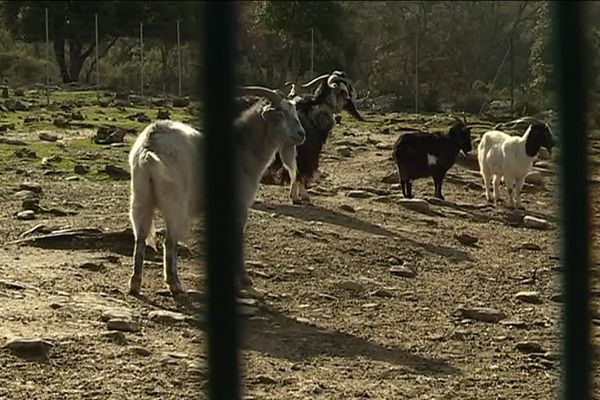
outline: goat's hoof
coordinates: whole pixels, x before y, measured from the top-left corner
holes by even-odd
[[[172,284],[168,284],[169,290],[174,297],[176,296],[183,295],[187,292],[185,291],[180,283],[174,283]]]
[[[302,204],[302,200],[300,198],[296,199],[292,198],[291,201],[292,199],[292,204],[296,205],[300,205]]]
[[[134,296],[139,296],[141,292],[141,279],[136,279],[132,277],[129,284],[128,294]]]

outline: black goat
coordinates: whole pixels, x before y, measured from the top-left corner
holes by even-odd
[[[306,133],[306,141],[295,149],[290,147],[282,148],[264,176],[280,176],[282,183],[287,181],[283,167],[288,171],[291,184],[289,195],[294,205],[310,199],[306,190],[308,183],[313,177],[319,166],[319,159],[322,148],[326,142],[336,121],[335,115],[345,110],[358,120],[366,121],[359,113],[354,103],[355,95],[354,89],[341,71],[335,71],[330,74],[325,74],[315,78],[301,87],[309,87],[315,84],[320,83],[312,96],[296,96],[294,84],[288,96],[296,99],[296,106],[300,120]]]
[[[434,183],[434,196],[443,200],[442,183],[446,173],[454,164],[458,154],[461,149],[466,156],[472,149],[471,140],[471,130],[467,125],[466,118],[463,122],[456,117],[456,121],[452,124],[447,133],[406,132],[399,137],[395,143],[392,155],[397,168],[399,179],[402,189],[403,197],[412,198],[412,180],[432,176]]]

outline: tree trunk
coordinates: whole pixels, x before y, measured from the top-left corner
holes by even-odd
[[[72,40],[69,44],[69,65],[70,81],[65,83],[74,82],[79,82],[79,78],[83,64],[85,59],[82,53],[82,46],[81,42]]]
[[[65,38],[58,37],[53,39],[53,43],[55,55],[59,68],[63,82],[64,83],[70,82],[71,78],[70,77],[69,71],[66,64],[65,57],[65,45],[66,41]]]

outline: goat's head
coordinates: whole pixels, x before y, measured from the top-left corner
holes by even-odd
[[[467,156],[472,149],[471,136],[471,129],[467,123],[466,117],[462,120],[455,116],[455,122],[453,122],[449,130],[449,135],[454,138],[457,142],[460,150]]]
[[[269,103],[263,106],[260,112],[262,119],[266,121],[270,129],[278,132],[282,132],[285,136],[286,140],[296,145],[302,144],[305,139],[305,131],[299,119],[295,104],[296,100],[292,99],[286,99],[282,92],[259,86],[246,86],[241,88],[243,94],[263,97],[269,100]]]
[[[536,155],[541,147],[546,148],[551,155],[554,145],[554,139],[548,124],[537,121],[533,121],[529,126],[527,130],[529,134],[526,141],[526,153],[532,157]]]
[[[333,108],[333,112],[337,114],[344,110],[350,113],[355,119],[362,121],[366,121],[359,113],[354,102],[356,99],[356,92],[343,71],[334,71],[333,73],[320,75],[302,86],[306,88],[318,83],[320,83],[314,94],[314,99],[319,98],[328,97],[329,101]]]

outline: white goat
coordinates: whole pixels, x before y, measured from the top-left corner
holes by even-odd
[[[508,200],[510,208],[522,207],[520,195],[524,182],[525,177],[532,167],[533,162],[541,147],[545,147],[550,153],[554,144],[551,132],[547,124],[536,121],[530,124],[522,137],[509,135],[503,132],[496,130],[489,131],[484,134],[478,147],[478,158],[481,174],[485,188],[487,201],[493,201],[497,206],[500,180],[502,177],[508,190]],[[493,175],[493,197],[490,193],[490,181]]]
[[[160,210],[166,225],[163,262],[165,280],[172,294],[182,293],[183,289],[178,276],[176,247],[178,242],[187,236],[191,219],[204,212],[204,198],[203,194],[205,175],[203,160],[205,148],[204,134],[183,123],[164,120],[152,123],[143,130],[133,145],[129,155],[129,161],[132,175],[131,182],[130,216],[135,237],[133,274],[130,279],[129,294],[138,295],[141,289],[143,264],[146,245],[154,245],[153,215],[156,209]],[[287,100],[280,92],[261,87],[253,86],[242,88],[242,93],[264,97],[270,101],[259,101],[240,115],[234,122],[236,138],[235,150],[240,166],[240,207],[241,229],[245,231],[248,209],[254,201],[260,178],[279,148],[285,143],[299,145],[304,141],[305,135],[293,101]],[[241,286],[252,285],[243,262],[238,272]]]

